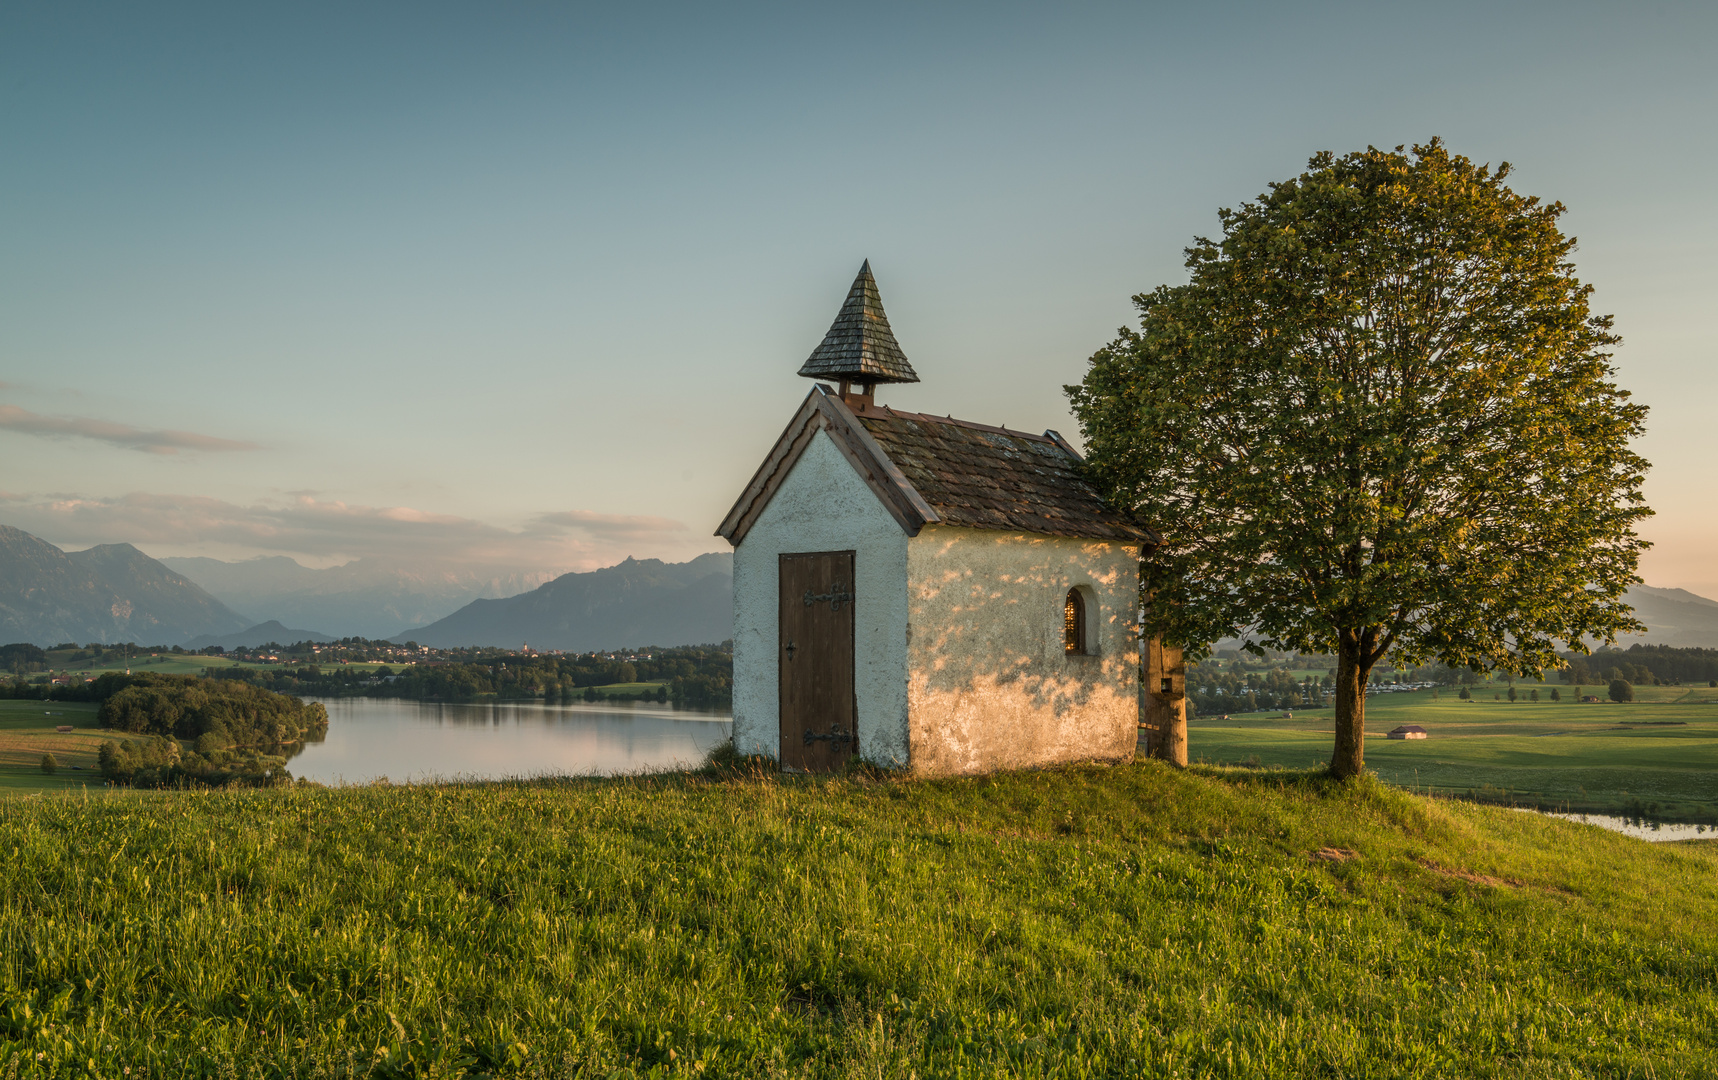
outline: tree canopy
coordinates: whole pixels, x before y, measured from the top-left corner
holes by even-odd
[[[1477,166],[1434,140],[1418,147],[1313,156],[1306,171],[1235,210],[1220,210],[1221,238],[1198,238],[1186,252],[1190,281],[1134,297],[1140,323],[1094,355],[1082,385],[1067,388],[1087,441],[1092,478],[1165,538],[1144,569],[1148,629],[1200,656],[1217,639],[1236,635],[1252,645],[1338,656],[1335,773],[1360,771],[1365,677],[1382,658],[1535,673],[1558,664],[1556,649],[1638,628],[1623,597],[1644,546],[1633,526],[1649,512],[1639,491],[1648,463],[1629,449],[1647,413],[1614,383],[1612,319],[1589,312],[1589,293],[1569,260],[1575,243],[1557,227],[1565,208],[1511,191],[1508,166]]]

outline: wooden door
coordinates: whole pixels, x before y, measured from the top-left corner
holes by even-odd
[[[854,688],[854,551],[782,554],[779,563],[779,669],[780,761],[783,767],[806,771],[838,770],[858,748]]]

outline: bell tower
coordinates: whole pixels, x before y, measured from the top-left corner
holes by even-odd
[[[874,404],[874,386],[886,383],[912,383],[920,381],[896,340],[883,308],[875,279],[867,259],[853,282],[850,292],[827,334],[798,372],[801,377],[837,381],[842,399],[856,408]]]

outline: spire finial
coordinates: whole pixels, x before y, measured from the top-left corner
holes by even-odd
[[[867,259],[862,266],[841,309],[824,339],[797,373],[803,377],[857,383],[867,388],[875,384],[918,382],[918,377],[896,341],[883,308],[876,282]]]

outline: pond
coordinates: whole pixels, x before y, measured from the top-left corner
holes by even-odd
[[[1645,818],[1598,814],[1586,814],[1531,810],[1527,808],[1517,808],[1567,820],[1589,824],[1647,841],[1673,841],[1718,838],[1718,825],[1660,822]]]
[[[545,705],[539,702],[446,703],[360,698],[319,699],[331,718],[325,740],[310,743],[287,763],[292,775],[328,784],[365,783],[385,777],[394,782],[419,782],[437,779],[494,779],[554,775],[613,775],[696,765],[712,747],[732,734],[729,713],[679,709],[653,704],[589,704]]]

